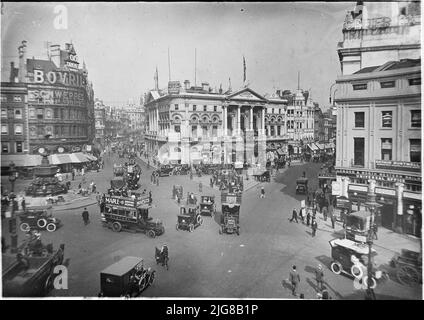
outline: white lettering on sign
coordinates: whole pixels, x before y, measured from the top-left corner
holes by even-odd
[[[86,83],[85,77],[81,74],[75,72],[55,71],[51,71],[46,73],[42,70],[38,70],[34,69],[34,83],[58,84],[61,84],[69,86],[81,87],[85,87]]]
[[[44,81],[44,72],[41,70],[34,70],[34,82],[37,83],[43,83]]]

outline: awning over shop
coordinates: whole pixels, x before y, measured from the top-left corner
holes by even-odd
[[[63,164],[72,163],[71,155],[69,154],[53,154],[48,157],[51,164],[56,165]]]
[[[315,143],[315,145],[316,145],[318,149],[323,150],[325,150],[325,145],[321,143]]]
[[[72,161],[72,163],[82,163],[90,161],[85,157],[83,153],[77,152],[79,153],[74,153],[70,154]]]
[[[89,161],[96,161],[98,160],[97,157],[93,156],[95,155],[88,154],[84,154],[87,158]]]
[[[334,149],[335,148],[335,144],[331,142],[329,143],[328,143],[324,145],[325,147],[325,149]]]
[[[42,157],[39,155],[35,155],[23,154],[21,155],[2,155],[1,158],[1,166],[4,167],[9,167],[10,163],[12,162],[14,163],[16,167],[34,167],[40,165]]]
[[[320,149],[313,143],[311,143],[307,145],[311,151],[315,152],[316,151]]]
[[[282,148],[281,148],[277,150],[277,154],[280,155],[285,155],[285,153]]]

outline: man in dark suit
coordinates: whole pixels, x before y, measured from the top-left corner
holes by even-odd
[[[300,282],[300,277],[298,273],[297,272],[296,267],[297,266],[293,265],[292,269],[290,272],[289,279],[292,286],[292,295],[296,296],[297,295],[296,292],[298,286]]]

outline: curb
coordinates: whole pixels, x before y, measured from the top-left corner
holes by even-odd
[[[52,209],[58,211],[62,211],[69,210],[78,209],[94,205],[98,204],[97,203],[97,201],[92,201],[88,203],[87,204],[69,207],[70,204],[61,206],[59,207],[55,207]]]

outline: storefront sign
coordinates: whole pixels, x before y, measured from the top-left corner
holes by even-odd
[[[379,188],[376,188],[375,191],[377,194],[382,194],[386,195],[395,196],[396,194],[395,190]]]
[[[135,208],[135,200],[127,200],[123,198],[108,196],[106,196],[105,199],[106,204],[123,206]]]
[[[422,199],[422,194],[420,193],[413,193],[404,191],[403,193],[403,197],[417,200],[421,201]]]
[[[85,97],[84,92],[80,91],[69,90],[63,89],[36,89],[32,90],[28,90],[28,102],[32,103],[45,104],[60,104],[80,106],[84,106],[85,102]]]
[[[76,72],[62,71],[50,71],[46,73],[42,70],[34,69],[34,74],[33,81],[34,83],[43,84],[59,85],[60,84],[67,86],[78,87],[86,87],[86,79],[83,75]]]
[[[340,196],[342,195],[341,188],[341,182],[339,181],[332,181],[331,190],[332,188],[332,195],[336,196]]]
[[[375,164],[376,169],[385,169],[394,170],[407,171],[420,172],[421,170],[421,163],[408,162],[398,161],[389,161],[377,160],[376,159]]]

